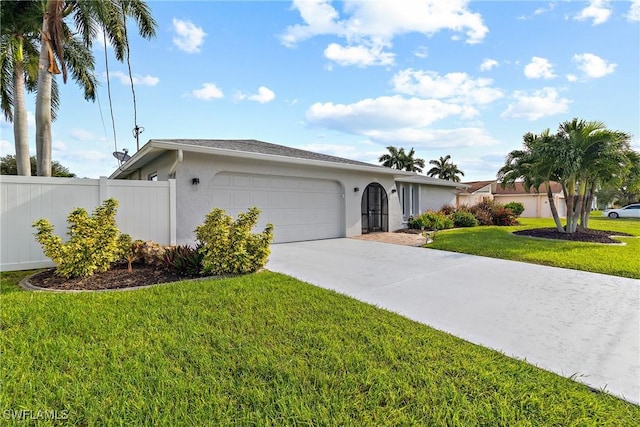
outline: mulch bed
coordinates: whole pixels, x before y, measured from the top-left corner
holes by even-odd
[[[41,288],[61,290],[95,290],[120,289],[171,282],[193,278],[181,276],[166,269],[138,263],[133,263],[133,271],[128,272],[126,263],[116,263],[106,272],[98,273],[86,278],[67,279],[55,274],[55,269],[49,269],[30,277],[29,282],[33,285]],[[517,231],[512,234],[540,238],[608,244],[621,244],[619,240],[613,239],[609,236],[634,236],[626,233],[586,229],[580,229],[570,234],[558,232],[555,228],[539,228]],[[420,230],[403,229],[395,231],[401,233],[420,234]]]
[[[155,267],[137,263],[133,265],[133,270],[128,272],[126,263],[115,263],[109,271],[101,273],[97,273],[86,278],[67,279],[55,274],[55,269],[48,269],[29,278],[30,284],[41,288],[63,290],[94,290],[117,289],[128,288],[177,281],[192,278],[182,276],[163,268]]]
[[[563,240],[584,242],[610,244],[620,244],[621,242],[610,237],[612,236],[634,236],[630,234],[614,231],[607,231],[587,229],[579,229],[574,233],[561,233],[555,228],[538,228],[513,232],[513,234],[539,238]]]

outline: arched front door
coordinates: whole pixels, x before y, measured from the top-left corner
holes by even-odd
[[[362,196],[361,208],[362,220],[362,234],[374,232],[384,232],[388,231],[388,203],[386,191],[379,183],[371,183],[366,187]]]

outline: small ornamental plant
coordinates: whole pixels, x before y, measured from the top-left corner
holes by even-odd
[[[195,231],[197,239],[201,246],[200,252],[203,256],[202,263],[203,269],[206,274],[218,275],[235,274],[244,274],[257,271],[266,264],[270,251],[270,245],[273,240],[273,224],[268,224],[262,233],[251,233],[257,222],[261,211],[255,207],[251,207],[246,213],[240,213],[236,221],[223,210],[218,208],[213,209],[206,217],[204,223],[197,227]]]
[[[120,233],[115,220],[118,203],[116,199],[111,198],[106,200],[89,215],[84,208],[75,208],[66,219],[69,224],[67,233],[69,237],[66,243],[61,238],[54,234],[54,228],[48,220],[43,218],[34,222],[33,227],[37,229],[35,236],[37,241],[41,244],[44,254],[56,264],[56,274],[66,278],[87,277],[95,273],[107,271],[112,263],[123,258],[127,249],[131,249],[131,239],[128,235]]]

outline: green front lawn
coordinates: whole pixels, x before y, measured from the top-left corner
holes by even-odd
[[[555,227],[553,219],[527,218],[518,218],[521,225],[510,227],[487,226],[439,231],[435,241],[427,246],[429,248],[546,265],[632,278],[640,278],[640,264],[639,260],[640,248],[640,219],[629,218],[612,220],[608,218],[594,215],[590,218],[589,227],[595,229],[624,232],[637,236],[633,238],[620,238],[620,242],[626,242],[625,246],[550,240],[535,239],[511,234],[512,231],[543,227]]]
[[[237,278],[174,283],[136,291],[71,294],[15,291],[2,294],[0,350],[0,411],[58,411],[58,416],[68,414],[70,425],[431,425],[436,426],[635,425],[640,416],[639,407],[561,377],[353,299],[278,274],[263,272]],[[13,286],[20,275],[15,273],[9,279],[3,274],[4,287]]]

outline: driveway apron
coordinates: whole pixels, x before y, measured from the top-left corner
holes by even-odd
[[[333,239],[273,245],[267,268],[324,288],[333,290],[402,315],[477,344],[492,348],[545,369],[623,398],[636,404],[640,403],[640,284],[639,280],[456,253],[352,239]]]

